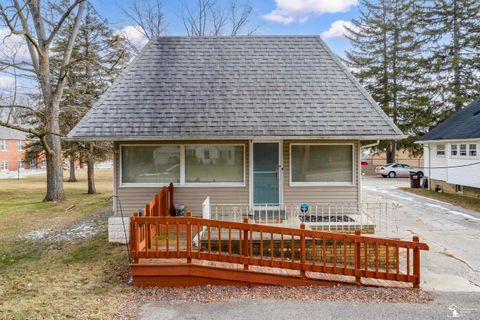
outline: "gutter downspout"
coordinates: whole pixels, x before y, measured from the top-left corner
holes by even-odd
[[[428,190],[431,191],[431,149],[429,144],[424,144],[424,148],[425,146],[428,150]]]
[[[358,162],[360,162],[358,178],[358,195],[357,200],[358,198],[358,203],[361,203],[362,201],[362,186],[361,188],[362,173],[361,160],[362,150],[368,148],[373,147],[379,145],[380,141],[381,140],[378,140],[374,143],[362,146],[360,146],[359,151],[359,158]],[[360,140],[359,143],[361,143]]]
[[[371,144],[365,145],[360,147],[361,150],[364,149],[372,147],[379,145],[380,141],[381,140],[377,140],[376,142]]]

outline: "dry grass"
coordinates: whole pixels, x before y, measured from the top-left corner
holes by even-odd
[[[471,210],[475,211],[480,212],[480,199],[465,196],[457,194],[441,193],[424,189],[401,188],[402,190],[418,195],[426,197],[433,199],[443,201],[455,205]]]
[[[131,290],[126,281],[129,269],[125,246],[108,244],[106,230],[106,220],[111,210],[111,195],[112,191],[111,170],[98,170],[97,175],[97,195],[85,195],[86,181],[85,172],[79,172],[80,181],[76,183],[64,183],[68,200],[62,203],[43,203],[45,175],[31,177],[21,180],[0,180],[0,319],[105,319],[115,314],[119,304]],[[27,232],[39,230],[63,230],[86,220],[94,220],[103,227],[103,231],[93,237],[81,240],[68,241],[34,240],[19,240],[18,236]],[[64,209],[72,207],[66,214]]]

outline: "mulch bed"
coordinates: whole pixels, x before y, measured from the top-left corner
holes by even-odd
[[[414,289],[388,288],[377,287],[336,285],[336,286],[289,287],[275,286],[245,286],[241,287],[213,286],[204,286],[177,288],[134,288],[120,308],[118,315],[113,319],[128,319],[135,318],[142,303],[156,301],[182,301],[208,303],[221,302],[232,300],[264,299],[306,301],[326,301],[384,303],[426,303],[433,300],[431,293],[422,290]]]

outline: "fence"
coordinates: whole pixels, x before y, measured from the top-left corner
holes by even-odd
[[[274,207],[266,205],[260,205],[253,207],[246,204],[210,204],[210,214],[212,219],[239,222],[248,217],[251,222],[261,224],[276,224],[280,223],[291,226],[298,226],[303,222],[311,228],[326,231],[353,231],[357,229],[366,230],[373,229],[377,232],[398,232],[397,217],[397,212],[398,204],[394,203],[318,203],[309,205],[303,208],[298,204],[282,204]]]
[[[307,271],[355,277],[356,282],[360,283],[362,277],[413,283],[414,287],[418,287],[420,282],[420,250],[428,250],[428,245],[419,241],[418,237],[413,237],[413,241],[404,241],[370,237],[357,234],[353,235],[306,230],[303,223],[299,229],[267,225],[262,225],[244,222],[236,222],[195,218],[189,212],[186,217],[149,216],[143,217],[131,217],[131,253],[133,260],[132,266],[141,264],[143,259],[165,258],[170,259],[186,258],[189,265],[195,259],[242,265],[246,271],[251,266],[259,266],[299,271],[304,278]],[[195,245],[193,239],[203,231],[203,234]]]

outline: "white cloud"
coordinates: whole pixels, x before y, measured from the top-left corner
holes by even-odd
[[[321,33],[321,37],[324,39],[340,38],[345,36],[348,32],[345,26],[353,30],[357,29],[356,28],[351,21],[337,20],[332,23],[328,30],[325,31]]]
[[[13,89],[15,85],[15,81],[13,77],[14,76],[0,76],[0,89]]]
[[[140,50],[145,46],[148,41],[144,34],[140,31],[140,27],[138,26],[129,25],[121,29],[116,31],[116,33],[121,35],[125,38],[126,38],[128,42],[138,50]]]
[[[11,59],[15,54],[15,61],[20,62],[24,61],[27,62],[32,61],[26,43],[25,37],[18,35],[12,35],[7,27],[2,27],[4,28],[0,28],[0,58],[7,59],[11,61]]]
[[[348,10],[353,6],[358,5],[358,0],[275,0],[276,4],[276,8],[269,13],[264,15],[263,18],[268,21],[285,24],[289,24],[295,22],[304,22],[313,16],[316,16],[325,13],[329,13],[344,12]]]

